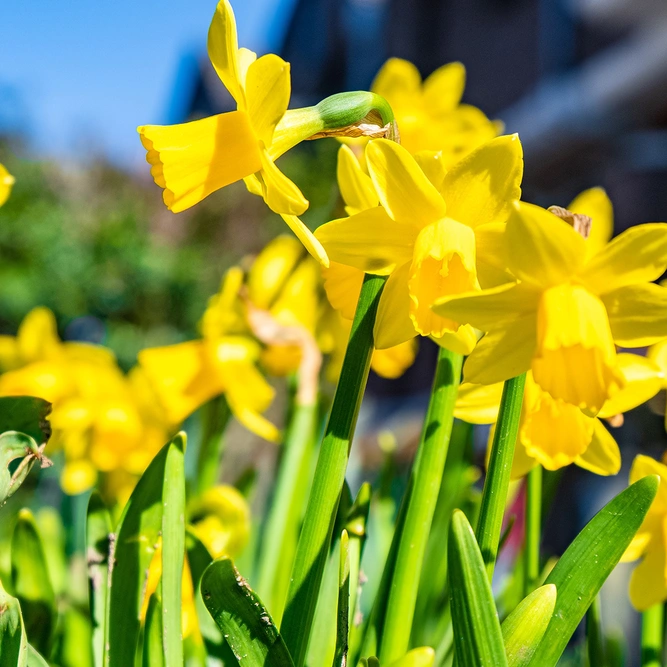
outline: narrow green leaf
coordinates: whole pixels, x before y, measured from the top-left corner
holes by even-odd
[[[49,667],[47,662],[37,651],[32,645],[28,644],[27,647],[27,656],[26,667]]]
[[[49,655],[56,617],[55,594],[49,577],[42,544],[32,513],[25,509],[20,511],[12,538],[11,553],[11,568],[13,589],[20,603],[27,636],[30,641],[41,654]]]
[[[465,515],[457,509],[452,516],[448,546],[450,586],[452,594],[452,618],[457,664],[461,667],[500,667],[507,666],[503,638],[490,584],[483,559],[471,527]]]
[[[166,663],[163,646],[162,631],[162,620],[163,610],[158,596],[155,592],[151,597],[147,609],[143,643],[143,659],[142,661],[143,667],[164,667]]]
[[[231,417],[231,411],[224,394],[214,398],[202,407],[201,413],[203,424],[202,434],[197,463],[197,473],[195,485],[196,496],[202,493],[217,484],[224,447],[224,434]]]
[[[270,615],[258,597],[249,587],[229,558],[223,558],[213,562],[202,575],[201,588],[202,598],[211,615],[216,622],[241,667],[293,667],[293,662],[284,642]]]
[[[280,629],[292,653],[296,667],[302,667],[309,641],[319,591],[327,561],[340,494],[343,488],[352,438],[368,375],[373,347],[373,329],[379,300],[386,280],[385,276],[366,275],[363,282],[339,381],[315,471],[307,508],[297,547],[285,611]]]
[[[125,508],[117,530],[117,535],[111,556],[112,568],[106,618],[106,639],[105,644],[108,648],[105,665],[109,667],[126,667],[134,663],[140,632],[140,617],[147,575],[159,538],[162,527],[163,505],[163,489],[167,459],[173,448],[183,451],[185,444],[185,435],[181,433],[163,447],[153,460],[137,484]]]
[[[551,584],[540,587],[525,597],[504,621],[501,627],[507,659],[508,667],[525,667],[529,664],[550,622],[557,599],[557,588]]]
[[[162,568],[161,591],[162,625],[164,661],[165,667],[183,667],[183,650],[181,620],[182,592],[182,581],[185,546],[185,480],[184,461],[185,437],[181,436],[179,445],[170,447],[167,453],[162,491],[163,512],[162,517]]]
[[[602,628],[600,602],[599,595],[596,595],[591,605],[586,613],[586,641],[589,665],[597,667],[606,667],[607,663],[605,655],[605,640]],[[662,636],[662,627],[660,627],[660,633]]]
[[[335,654],[333,663],[334,667],[345,667],[347,661],[349,626],[350,582],[350,567],[349,538],[347,530],[343,530],[341,535],[340,544],[339,572],[338,583],[337,624]]]
[[[102,667],[104,659],[105,625],[105,617],[108,593],[109,575],[109,557],[111,542],[112,523],[109,511],[98,493],[94,491],[91,495],[88,504],[86,530],[86,542],[89,588],[89,603],[93,628],[93,634],[92,641],[95,667]]]
[[[648,609],[642,613],[641,634],[641,663],[642,667],[662,667],[663,663],[664,625],[664,603],[658,603]]]
[[[48,441],[51,434],[51,428],[47,418],[51,410],[51,404],[44,399],[27,396],[7,396],[0,398],[0,433],[15,431],[25,434],[34,440],[37,445],[41,445]]]
[[[75,607],[69,606],[61,616],[59,623],[59,640],[56,655],[50,657],[56,664],[68,667],[92,667],[94,659],[92,647],[92,631],[91,622],[87,614]]]
[[[0,582],[0,665],[11,667],[23,667],[26,663],[26,655],[27,643],[19,601],[15,598],[7,594]]]
[[[554,667],[568,642],[602,585],[616,565],[642,523],[657,492],[659,481],[658,476],[650,476],[637,481],[602,508],[577,536],[546,579],[545,584],[555,584],[559,594],[552,619],[530,664],[534,667]]]
[[[409,651],[402,657],[391,663],[390,663],[389,667],[430,667],[433,665],[435,658],[435,652],[432,647],[425,646],[413,649]]]

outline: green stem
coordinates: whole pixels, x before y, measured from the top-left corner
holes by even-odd
[[[302,667],[311,631],[317,599],[328,554],[337,508],[344,482],[351,442],[369,371],[373,345],[373,329],[379,300],[386,280],[385,276],[365,275],[331,412],[319,454],[307,508],[296,552],[286,607],[281,627],[281,633],[293,658],[295,667]]]
[[[485,563],[488,576],[492,579],[507,498],[514,452],[519,426],[525,380],[525,373],[505,382],[485,481],[476,533],[477,540]]]
[[[378,631],[380,664],[388,664],[402,657],[408,649],[423,561],[440,488],[452,430],[454,409],[460,378],[463,356],[440,347],[435,377],[421,438],[404,503],[406,508],[402,530],[395,532],[393,540],[398,546],[392,570],[387,574],[391,577],[386,605],[381,605],[384,609],[384,621]]]
[[[224,433],[231,416],[231,412],[225,397],[222,395],[211,400],[203,407],[202,414],[203,422],[202,437],[198,456],[197,471],[197,477],[195,481],[195,495],[199,495],[216,484],[218,480],[222,456],[224,448]]]
[[[641,640],[641,667],[662,667],[664,623],[664,606],[660,602],[642,613]]]
[[[587,648],[589,663],[590,667],[603,667],[607,664],[605,659],[604,642],[601,623],[600,598],[598,594],[594,599],[586,614],[586,626]]]
[[[524,596],[532,592],[537,585],[540,573],[541,514],[542,510],[542,468],[538,463],[528,474],[526,478],[525,539],[525,554],[524,565],[525,569],[524,584]]]
[[[263,545],[256,589],[267,607],[274,615],[274,622],[280,623],[280,615],[273,612],[283,609],[286,586],[281,588],[280,574],[284,573],[288,578],[308,487],[313,439],[318,415],[318,409],[316,404],[303,405],[295,404],[284,443],[284,450],[279,468],[275,491],[269,510],[262,540]]]

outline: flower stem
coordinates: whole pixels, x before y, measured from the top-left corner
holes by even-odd
[[[326,564],[338,505],[344,482],[351,442],[369,371],[373,345],[373,329],[379,299],[386,280],[385,276],[365,275],[338,384],[329,419],[319,454],[307,508],[297,547],[285,611],[281,627],[281,633],[292,655],[295,667],[302,667],[305,657],[324,569]]]
[[[525,568],[524,585],[524,596],[533,591],[537,585],[540,573],[541,514],[542,508],[542,468],[538,463],[528,474],[526,478],[525,539],[525,555],[524,564]]]
[[[224,433],[232,415],[224,394],[209,401],[203,408],[202,413],[203,422],[202,435],[197,464],[197,477],[195,481],[195,487],[196,495],[199,495],[217,483],[224,446]]]
[[[658,603],[642,613],[641,638],[641,667],[661,667],[662,663],[664,626],[664,608],[663,603]]]
[[[377,631],[380,642],[380,664],[388,664],[402,657],[408,650],[422,565],[439,492],[453,424],[453,413],[461,374],[462,356],[440,347],[434,381],[427,413],[409,484],[403,502],[404,520],[395,532],[391,552],[396,552],[395,561],[389,561],[383,579],[389,577],[386,604],[380,604],[380,626]]]
[[[489,579],[491,579],[494,571],[504,512],[506,504],[515,445],[519,427],[525,379],[525,373],[517,377],[506,381],[504,385],[498,419],[496,425],[483,492],[476,534]]]
[[[586,628],[587,650],[590,666],[605,667],[607,663],[605,659],[604,640],[601,623],[600,599],[598,594],[594,599],[586,614]]]

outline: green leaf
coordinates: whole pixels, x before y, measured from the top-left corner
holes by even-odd
[[[41,654],[49,655],[56,617],[55,594],[49,577],[42,544],[32,513],[24,508],[19,513],[11,544],[11,569],[13,590],[20,603],[27,636],[30,641]]]
[[[26,667],[49,667],[47,662],[37,651],[32,645],[28,644],[27,647],[27,658]]]
[[[457,509],[452,516],[448,546],[448,552],[453,626],[457,664],[461,667],[502,667],[507,665],[501,628],[484,562],[472,529],[465,515]]]
[[[42,468],[52,465],[49,459],[45,457],[33,438],[23,433],[9,431],[0,434],[0,507],[4,504],[16,491],[26,478],[35,462],[40,462]],[[12,474],[9,469],[11,462],[19,458],[23,459]]]
[[[202,575],[201,591],[204,602],[211,615],[216,622],[241,667],[293,667],[292,659],[270,615],[258,597],[249,587],[229,558],[223,558],[213,562]]]
[[[166,667],[183,667],[183,651],[181,617],[182,595],[182,583],[185,543],[185,482],[184,459],[185,441],[182,437],[180,446],[173,446],[168,449],[166,458],[162,494],[163,507],[162,522],[162,571],[161,588],[162,630],[164,654],[164,663]]]
[[[658,476],[650,476],[639,480],[612,500],[586,525],[560,559],[544,583],[554,584],[559,592],[552,619],[530,664],[534,667],[552,667],[556,665],[569,640],[606,579],[619,561],[644,519],[657,492],[659,481]]]
[[[159,597],[154,593],[151,597],[147,608],[143,647],[143,659],[142,663],[144,667],[165,667],[165,657],[163,648],[162,633],[162,624],[161,619],[163,612]]]
[[[0,398],[0,433],[15,431],[25,434],[34,440],[37,445],[41,445],[47,442],[51,434],[51,428],[47,418],[51,410],[51,404],[43,399],[29,396],[9,396]]]
[[[349,538],[347,530],[343,530],[341,535],[340,546],[338,587],[337,621],[336,644],[335,648],[334,667],[345,667],[347,661],[349,626],[350,582],[350,565]]]
[[[545,585],[535,590],[523,599],[519,604],[504,621],[501,626],[508,666],[513,667],[525,667],[529,664],[550,622],[557,599],[557,588],[553,585]]]
[[[125,508],[119,524],[112,556],[113,566],[108,601],[105,644],[108,648],[107,667],[126,667],[134,663],[140,632],[140,617],[148,571],[161,533],[163,512],[163,491],[168,458],[172,449],[183,451],[185,447],[185,435],[181,433],[160,450],[140,479]]]
[[[92,667],[94,659],[92,647],[92,631],[91,622],[87,614],[71,605],[60,618],[59,627],[60,640],[57,647],[56,655],[51,658],[56,664],[68,667]]]
[[[26,664],[25,658],[27,643],[19,601],[15,598],[7,594],[0,582],[0,664],[9,667],[22,667]]]
[[[93,644],[94,664],[98,667],[102,667],[104,659],[105,627],[106,621],[105,617],[108,593],[109,573],[109,555],[110,551],[112,526],[110,514],[100,495],[95,490],[89,498],[86,527],[86,542],[89,590],[89,603],[93,627],[92,646]]]

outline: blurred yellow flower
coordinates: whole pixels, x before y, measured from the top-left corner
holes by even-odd
[[[667,600],[667,466],[647,456],[639,455],[635,458],[630,472],[629,483],[631,484],[646,476],[657,475],[661,478],[657,495],[650,508],[642,524],[622,558],[622,562],[629,562],[642,559],[632,573],[629,588],[630,601],[637,610],[644,611],[656,604]]]
[[[290,65],[276,55],[268,54],[259,58],[250,50],[238,47],[235,18],[229,0],[219,0],[208,34],[208,55],[220,79],[236,102],[238,110],[172,126],[145,125],[138,128],[155,183],[164,189],[163,197],[166,205],[172,212],[180,212],[196,204],[216,190],[244,178],[249,191],[262,196],[271,210],[284,215],[286,221],[314,257],[326,265],[326,254],[305,225],[296,216],[307,210],[308,202],[297,186],[279,170],[274,161],[289,148],[314,133],[307,127],[300,127],[298,123],[283,129],[280,141],[274,144],[274,134],[287,109],[290,97]]]
[[[476,148],[497,136],[502,129],[502,124],[490,120],[476,107],[460,103],[465,85],[465,67],[457,62],[447,64],[434,71],[423,83],[420,73],[412,63],[398,58],[391,58],[380,69],[372,86],[372,90],[386,99],[392,107],[400,132],[401,144],[412,154],[422,151],[440,151],[444,165],[448,168]]]
[[[315,232],[333,261],[325,275],[325,285],[331,304],[348,318],[360,288],[362,272],[389,275],[380,300],[374,331],[376,348],[385,349],[409,340],[418,334],[439,339],[443,345],[464,353],[469,353],[477,340],[470,327],[460,329],[459,320],[436,315],[430,308],[434,301],[444,296],[480,290],[480,285],[496,284],[500,275],[497,245],[513,203],[519,199],[523,165],[521,145],[516,135],[497,138],[474,151],[445,173],[435,156],[417,161],[401,146],[383,139],[371,141],[365,151],[370,176],[362,175],[347,156],[342,167],[339,162],[339,179],[351,216],[325,224]],[[457,342],[442,339],[459,337]]]
[[[8,199],[15,181],[14,177],[12,176],[2,164],[0,164],[0,206],[2,206]]]
[[[512,478],[517,479],[528,473],[535,465],[540,464],[548,470],[556,470],[573,463],[602,476],[615,474],[620,470],[621,458],[617,444],[599,418],[587,416],[578,408],[559,399],[555,399],[539,387],[528,371],[526,382],[518,441],[513,461]],[[619,367],[625,380],[625,387],[605,404],[599,414],[600,418],[611,419],[647,401],[662,388],[666,376],[651,360],[632,354],[618,354]],[[502,391],[502,383],[483,385],[464,383],[460,387],[455,410],[456,417],[473,424],[490,424],[496,422]]]
[[[624,384],[614,343],[624,347],[643,347],[667,337],[667,289],[649,282],[660,276],[667,266],[667,224],[657,223],[636,226],[626,231],[607,244],[594,236],[591,251],[587,240],[564,220],[545,210],[529,204],[517,203],[508,222],[504,240],[507,265],[518,281],[472,294],[440,298],[433,309],[438,315],[469,323],[486,333],[464,365],[464,380],[479,384],[492,384],[518,375],[530,368],[536,383],[553,397],[562,399],[593,416]]]

